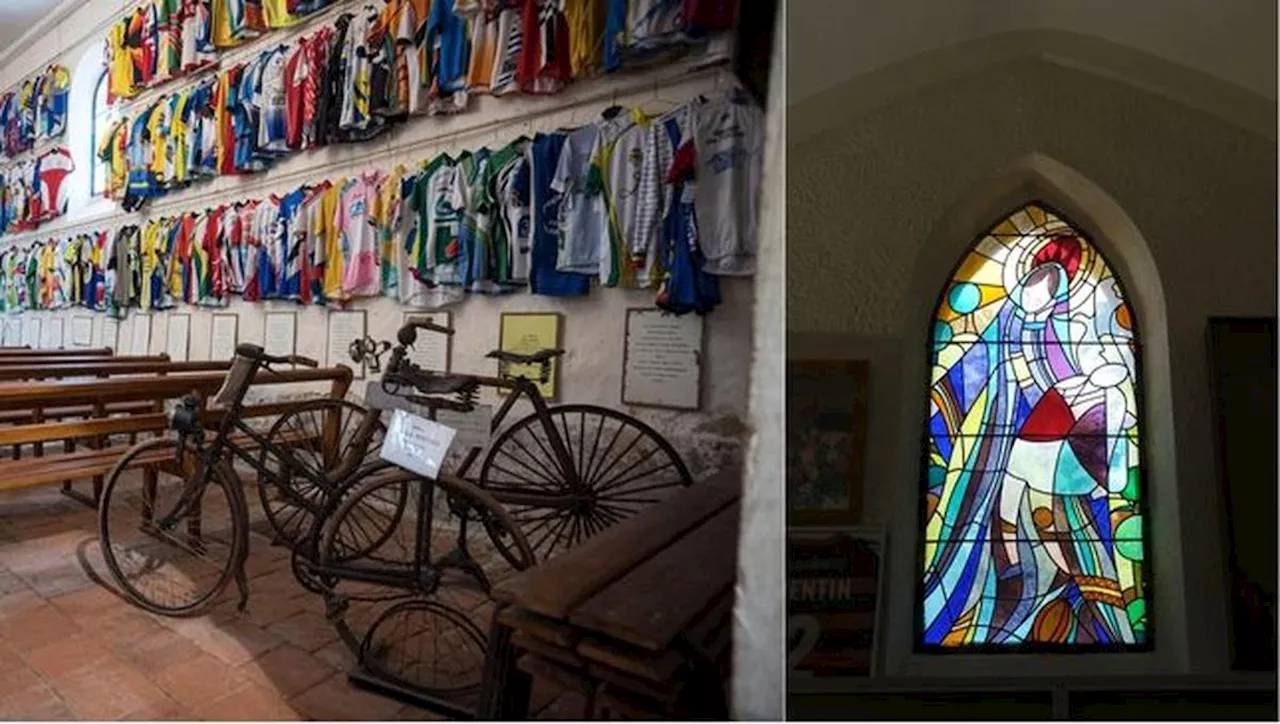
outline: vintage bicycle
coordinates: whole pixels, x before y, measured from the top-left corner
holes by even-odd
[[[519,375],[493,378],[425,372],[406,359],[419,328],[450,335],[453,330],[422,321],[402,327],[382,382],[383,388],[425,408],[431,418],[441,409],[471,411],[482,384],[510,391],[492,424],[495,429],[522,395],[529,398],[535,411],[498,435],[482,466],[479,487],[461,478],[480,452],[471,448],[461,466],[431,482],[376,458],[376,448],[385,432],[380,412],[335,399],[310,400],[290,407],[263,436],[240,419],[244,396],[256,371],[274,364],[315,364],[300,357],[271,357],[254,345],[242,345],[219,400],[226,406],[213,441],[207,444],[197,401],[185,399],[172,416],[176,437],[144,441],[125,454],[108,477],[100,513],[100,537],[108,569],[129,599],[144,609],[168,615],[197,614],[235,579],[244,606],[249,593],[243,565],[247,556],[248,508],[233,459],[257,472],[260,499],[277,540],[291,548],[296,576],[308,589],[325,595],[331,620],[362,663],[382,679],[435,694],[475,691],[486,640],[474,614],[484,605],[493,578],[533,564],[536,548],[547,556],[656,501],[657,491],[690,484],[684,464],[661,436],[630,416],[590,405],[546,406],[534,378]],[[154,472],[144,479],[141,492],[126,493],[121,482],[137,463],[159,460],[176,485],[162,489]],[[494,352],[501,365],[534,363],[543,382],[558,349],[528,355]],[[447,671],[439,664],[443,639],[450,663],[473,662]],[[120,544],[124,534],[141,532],[137,547]],[[143,579],[160,578],[159,591],[143,585]],[[372,614],[362,622],[355,614],[362,604]],[[167,491],[176,499],[166,507],[159,501]],[[482,594],[459,603],[468,590]],[[528,531],[538,535],[535,547],[527,539]]]

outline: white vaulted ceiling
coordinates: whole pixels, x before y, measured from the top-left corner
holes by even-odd
[[[788,0],[788,14],[788,102],[794,104],[845,81],[917,55],[989,37],[994,38],[1021,31],[1059,31],[1108,42],[1204,73],[1275,101],[1276,97],[1277,1],[1271,0],[966,0]]]
[[[4,53],[12,43],[33,27],[39,20],[52,12],[60,4],[62,0],[0,0],[0,53]]]

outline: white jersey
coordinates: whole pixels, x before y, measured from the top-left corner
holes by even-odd
[[[258,145],[263,149],[276,152],[287,152],[287,122],[286,115],[287,99],[285,79],[285,72],[289,54],[285,49],[279,48],[272,51],[262,66],[256,104],[260,110]]]
[[[602,255],[602,249],[607,250],[609,245],[608,214],[602,189],[590,189],[592,156],[601,135],[601,127],[596,124],[589,124],[569,134],[565,140],[551,184],[552,189],[562,195],[558,225],[559,233],[556,269],[561,272],[600,275],[602,280],[607,278],[608,269],[601,269],[601,260],[609,257]]]
[[[628,0],[626,36],[630,46],[642,48],[656,46],[668,42],[683,31],[685,24],[683,14],[683,0]]]
[[[708,102],[697,111],[694,137],[697,168],[695,204],[700,244],[706,259],[704,270],[712,274],[732,276],[750,276],[755,272],[757,195],[759,190],[763,149],[763,112],[746,98],[739,102],[727,95]]]
[[[492,78],[489,84],[489,93],[496,96],[518,91],[517,71],[523,43],[523,25],[520,10],[511,8],[500,9],[497,21],[495,55],[492,68]]]
[[[616,269],[621,262],[618,256],[634,245],[633,240],[639,236],[638,222],[641,217],[640,204],[641,200],[640,189],[645,160],[645,151],[649,122],[637,114],[632,119],[640,122],[605,128],[601,141],[607,144],[609,134],[616,134],[607,157],[607,189],[619,248],[611,244],[607,247],[609,256],[602,256],[602,271],[606,263]],[[607,283],[618,282],[616,275],[611,281],[601,277]],[[647,280],[637,279],[638,284]]]

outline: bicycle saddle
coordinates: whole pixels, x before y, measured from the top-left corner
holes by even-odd
[[[413,379],[411,385],[424,395],[446,395],[464,392],[478,387],[478,381],[473,377],[465,375],[432,375]]]
[[[541,364],[564,354],[564,350],[558,349],[545,349],[529,354],[498,350],[494,350],[488,353],[487,357],[511,364]]]

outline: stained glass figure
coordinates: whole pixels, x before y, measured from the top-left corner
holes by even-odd
[[[959,266],[942,296],[933,321],[931,386],[928,416],[920,643],[924,648],[1133,648],[1149,644],[1139,448],[1138,349],[1134,317],[1116,277],[1096,248],[1076,228],[1039,203],[1017,210],[980,239]]]

